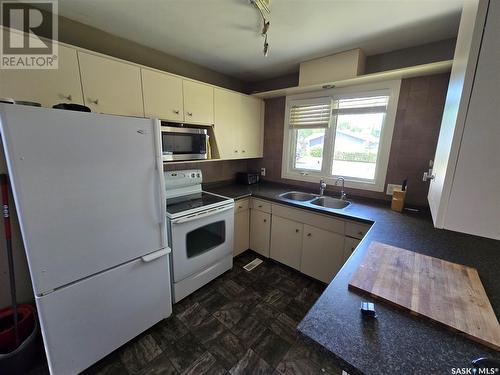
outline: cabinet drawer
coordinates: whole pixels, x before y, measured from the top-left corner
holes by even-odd
[[[344,235],[344,229],[345,221],[337,219],[324,215],[312,213],[303,209],[299,209],[291,208],[287,206],[272,204],[272,210],[273,214],[296,221],[308,224],[324,230]]]
[[[249,209],[249,198],[244,198],[246,199],[242,199],[235,201],[235,214],[246,210]]]
[[[263,200],[257,199],[252,199],[251,202],[251,208],[268,213],[271,213],[271,203]]]
[[[372,225],[349,222],[346,222],[345,228],[345,232],[346,236],[349,236],[354,238],[361,239],[365,236],[371,226]]]
[[[343,258],[344,256],[344,263],[349,258],[360,242],[360,240],[354,238],[346,237],[345,237]]]

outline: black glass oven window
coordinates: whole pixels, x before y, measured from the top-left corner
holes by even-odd
[[[225,221],[219,221],[217,222],[211,223],[190,232],[186,236],[186,241],[187,257],[190,258],[200,255],[224,243],[226,238]]]
[[[174,155],[181,154],[206,154],[206,134],[192,134],[182,133],[166,132],[162,132],[162,147],[163,153],[168,154]]]

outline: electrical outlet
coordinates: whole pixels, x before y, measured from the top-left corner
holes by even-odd
[[[266,176],[266,168],[261,168],[260,172],[261,176]]]
[[[394,188],[395,189],[401,189],[402,187],[402,185],[394,184],[388,184],[386,194],[389,195],[393,195]]]

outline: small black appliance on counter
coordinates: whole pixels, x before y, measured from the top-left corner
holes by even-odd
[[[247,185],[255,184],[259,182],[260,178],[260,176],[259,172],[238,172],[236,176],[236,179],[237,183]]]

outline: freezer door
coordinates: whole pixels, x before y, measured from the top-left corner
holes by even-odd
[[[168,255],[163,253],[157,259],[154,252],[149,258],[139,259],[63,288],[48,295],[35,298],[39,313],[44,343],[51,374],[76,374],[88,367],[153,325],[172,314]]]
[[[162,157],[156,146],[155,124],[153,120],[4,104],[0,104],[0,124],[9,172],[35,293],[39,295],[129,261],[165,246],[162,230],[164,201],[160,202],[161,190],[158,169],[158,159]]]

